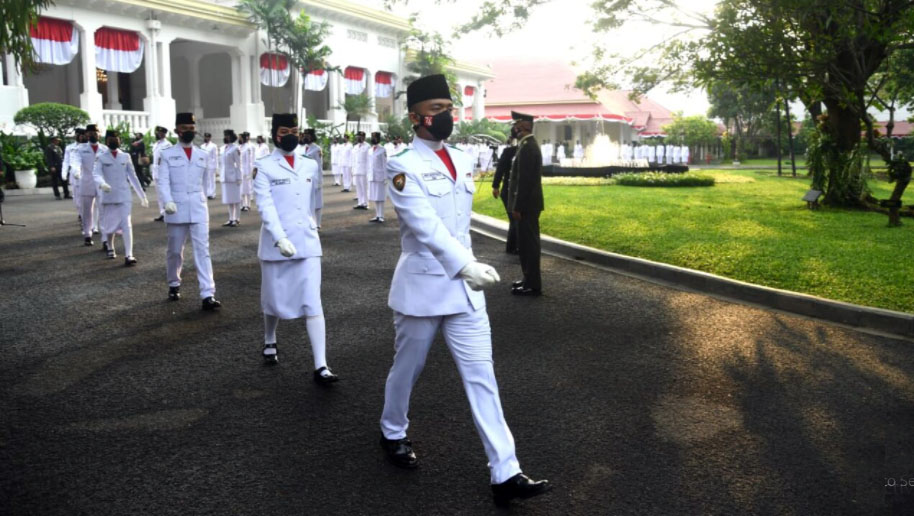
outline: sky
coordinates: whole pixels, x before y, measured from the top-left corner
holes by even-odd
[[[502,38],[479,31],[450,41],[450,53],[459,60],[485,65],[495,59],[529,55],[564,59],[570,64],[575,62],[579,71],[585,69],[595,43],[599,43],[617,52],[635,53],[658,42],[679,30],[672,27],[656,24],[630,24],[608,33],[594,34],[590,24],[594,14],[590,6],[593,0],[553,0],[532,10],[532,14],[523,28]],[[417,15],[417,26],[428,32],[437,32],[449,37],[455,27],[469,20],[483,0],[418,0],[401,0],[393,9],[394,13],[407,17],[413,13]],[[707,115],[709,104],[704,89],[677,94],[658,88],[646,94],[652,99],[674,112],[680,111],[685,115]],[[718,0],[679,0],[678,5],[682,10],[711,14]],[[384,0],[354,0],[363,4],[382,9]],[[801,103],[791,103],[791,113],[806,113]],[[902,110],[896,113],[896,120],[903,120],[913,113]],[[887,120],[888,113],[876,113],[878,120]]]
[[[500,38],[478,31],[451,42],[451,53],[456,59],[484,65],[493,59],[520,56],[539,56],[564,59],[570,64],[574,62],[585,69],[595,43],[599,42],[611,48],[633,52],[656,42],[672,29],[664,27],[633,25],[612,33],[594,34],[589,24],[592,17],[591,0],[556,0],[536,8],[523,29]],[[436,31],[449,37],[454,27],[470,19],[483,0],[462,0],[437,4],[432,0],[410,0],[395,6],[393,12],[405,16],[415,12],[418,16],[418,26],[427,31]],[[686,115],[706,115],[708,108],[707,96],[703,90],[680,94],[654,90],[647,95],[673,111],[681,111]],[[679,3],[685,8],[710,12],[717,0],[685,0]],[[383,0],[360,0],[365,4],[382,9]]]

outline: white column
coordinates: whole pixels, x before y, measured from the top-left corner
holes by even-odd
[[[175,101],[172,97],[171,78],[171,64],[170,45],[174,38],[163,33],[158,29],[150,28],[151,35],[149,45],[154,48],[145,54],[146,62],[147,98],[144,99],[144,110],[149,113],[149,127],[154,127],[158,125],[169,128],[174,126],[176,107]]]
[[[159,71],[160,69],[160,97],[172,98],[171,58],[170,47],[172,39],[171,38],[167,39],[163,38],[160,42]]]
[[[303,91],[303,76],[298,70],[294,69],[291,72],[292,76],[289,80],[294,80],[293,88],[294,86],[295,112],[299,118],[300,123],[303,127],[307,118],[304,112],[303,99],[304,94]]]
[[[118,72],[106,72],[107,76],[107,91],[108,101],[106,109],[117,110],[122,110],[122,105],[119,100],[119,93]]]
[[[85,25],[79,42],[82,65],[83,89],[80,96],[80,107],[87,112],[91,121],[100,124],[103,118],[102,96],[97,90],[96,61],[94,41],[94,33],[100,27],[97,25]]]
[[[199,54],[191,54],[186,57],[188,64],[188,86],[190,89],[191,99],[191,110],[198,119],[203,119],[203,112],[200,87],[200,71],[199,67],[200,61],[203,56]]]
[[[240,66],[239,70],[241,79],[240,83],[241,99],[243,104],[248,104],[253,102],[251,94],[251,75],[250,56],[242,55],[240,58]]]
[[[485,103],[485,92],[484,88],[477,83],[475,89],[473,111],[473,116],[474,120],[478,120],[485,117],[485,109],[484,111]]]
[[[8,81],[7,86],[21,87],[23,84],[22,75],[19,67],[16,65],[15,58],[12,54],[5,54],[5,66],[7,71]]]
[[[458,118],[459,122],[463,122],[465,119],[467,106],[465,104],[466,97],[464,95],[465,85],[461,83],[457,83],[457,88],[461,96],[464,101],[458,108]]]
[[[375,73],[365,68],[366,80],[366,94],[370,100],[370,111],[364,120],[370,129],[365,133],[373,132],[379,130],[379,121],[376,104],[375,91]]]
[[[329,102],[327,118],[334,123],[340,123],[340,118],[344,118],[344,115],[341,116],[339,107],[343,100],[340,79],[340,73],[335,71],[327,71],[328,74]]]
[[[259,60],[256,56],[250,56],[251,74],[251,103],[255,103],[262,102],[262,86],[259,73],[260,69]]]
[[[252,57],[239,47],[236,54],[231,54],[232,72],[233,103],[230,109],[231,127],[237,133],[248,131],[258,134],[264,130],[265,125],[264,105],[260,98],[255,99],[251,98],[255,89],[252,87],[253,81],[253,73],[257,72],[257,81],[259,81],[259,65],[252,71]],[[256,91],[259,95],[259,87]]]

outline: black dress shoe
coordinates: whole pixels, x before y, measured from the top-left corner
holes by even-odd
[[[250,210],[250,208],[246,206],[243,206],[240,211],[245,212],[251,211]]]
[[[235,221],[230,220],[225,223],[222,224],[223,227],[229,227],[233,226],[233,222]]]
[[[387,439],[382,435],[380,441],[381,446],[384,450],[389,461],[396,466],[408,469],[415,469],[418,465],[418,459],[412,448],[411,441],[407,438],[392,440]]]
[[[160,222],[164,221],[164,215],[161,215],[153,219],[153,221]]]
[[[112,259],[116,258],[116,253],[114,249],[113,248],[109,248],[106,252],[106,255],[108,259]]]
[[[104,252],[108,252],[110,249],[107,241],[103,241],[101,250]]]
[[[207,311],[212,311],[217,309],[221,307],[221,302],[217,301],[212,295],[208,297],[203,299],[202,302],[202,310]]]
[[[265,344],[262,351],[262,355],[265,365],[274,365],[278,364],[278,354],[277,347],[275,343],[271,344]]]
[[[515,288],[517,288],[523,286],[524,282],[524,280],[517,280],[512,283],[512,289]]]
[[[169,287],[168,297],[170,301],[175,301],[179,300],[181,296],[180,293],[180,287]]]
[[[511,292],[513,295],[522,296],[541,296],[542,294],[541,290],[528,287],[524,286],[514,287]]]
[[[126,258],[125,256],[125,266],[129,267],[133,266],[137,264],[137,260],[135,257],[131,256],[127,256]]]
[[[331,370],[325,366],[314,371],[313,376],[316,383],[323,385],[328,385],[339,381],[339,377],[337,375],[333,374]],[[325,370],[328,374],[322,374]]]
[[[94,244],[94,243],[91,237],[85,237],[84,241],[84,245],[87,246],[93,246]]]
[[[520,472],[503,483],[491,485],[493,493],[495,505],[504,506],[509,504],[511,500],[516,498],[523,499],[530,498],[544,493],[550,490],[552,487],[548,480],[543,480],[535,481]]]

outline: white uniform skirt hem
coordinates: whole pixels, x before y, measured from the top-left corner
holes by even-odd
[[[282,319],[294,319],[304,317],[319,316],[323,314],[320,296],[321,274],[321,266],[320,257],[280,261],[261,261],[262,282],[261,289],[261,301],[263,313]]]
[[[241,185],[234,183],[222,183],[222,204],[237,204],[242,202],[241,197]]]
[[[382,202],[386,200],[386,194],[387,190],[385,182],[381,182],[371,181],[369,185],[369,200],[373,202]]]
[[[116,204],[105,204],[103,210],[101,210],[101,218],[99,223],[101,232],[105,235],[112,234],[119,231],[125,231],[130,221],[132,203],[118,203]]]
[[[241,195],[253,195],[253,178],[246,178],[242,180],[241,191]]]

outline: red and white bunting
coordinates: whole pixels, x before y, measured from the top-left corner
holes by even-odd
[[[329,74],[324,70],[320,69],[318,70],[313,70],[307,73],[304,78],[304,86],[306,90],[315,91],[323,91],[327,85]]]
[[[95,41],[96,63],[97,68],[112,72],[131,73],[137,70],[142,63],[144,47],[144,43],[137,32],[115,29],[107,27],[102,27],[96,31],[94,37]]]
[[[475,98],[475,94],[476,90],[474,86],[465,86],[463,94],[463,105],[467,107],[473,106]]]
[[[367,85],[365,70],[361,68],[351,67],[347,67],[344,72],[344,89],[346,94],[357,95],[362,94],[366,88],[366,83]]]
[[[393,74],[389,72],[383,72],[379,71],[376,75],[375,80],[375,97],[380,98],[388,98],[393,95],[394,85],[394,81]]]
[[[35,61],[40,63],[62,65],[69,64],[78,52],[79,40],[79,34],[72,22],[53,18],[40,17],[37,24],[30,28],[30,36],[35,52]]]
[[[266,86],[275,87],[283,87],[288,80],[291,70],[287,57],[280,54],[273,54],[265,53],[260,56],[260,70],[261,84]]]

